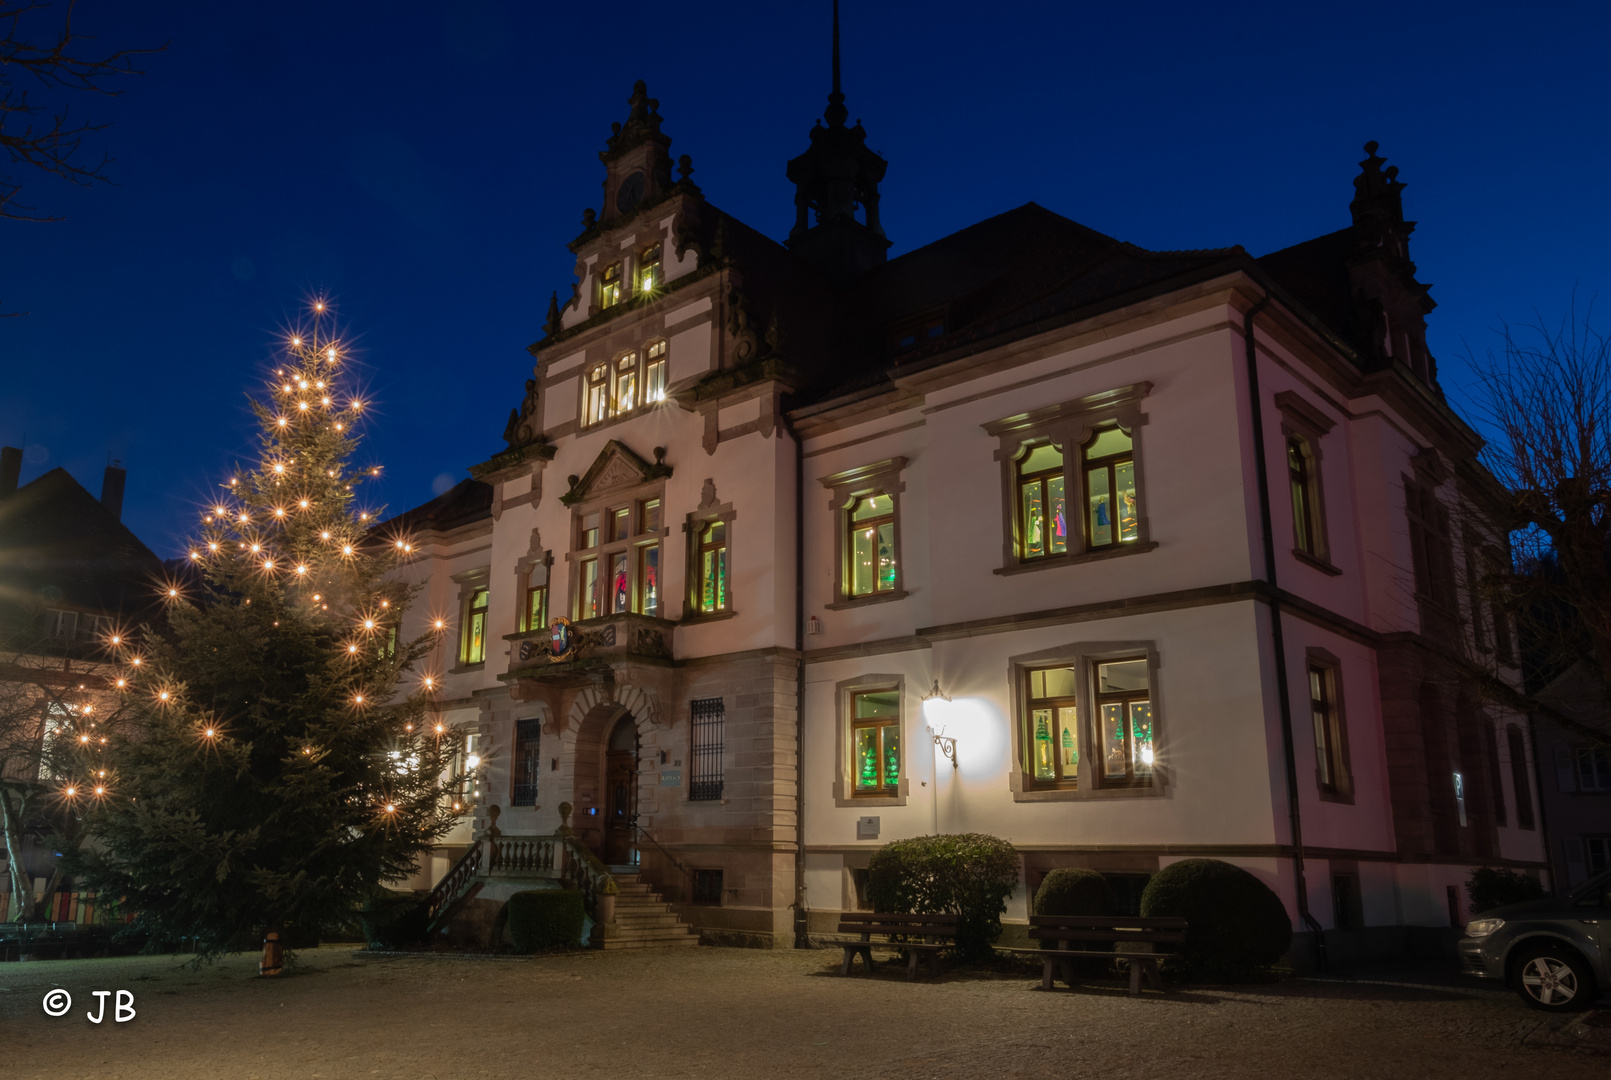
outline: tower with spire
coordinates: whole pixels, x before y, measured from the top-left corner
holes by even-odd
[[[841,87],[838,2],[834,0],[832,40],[832,86],[824,116],[810,132],[811,147],[788,163],[786,176],[796,187],[796,219],[786,245],[839,284],[845,284],[886,260],[889,243],[879,221],[879,187],[888,163],[866,145],[866,133],[859,120],[852,128],[845,125],[848,115]]]

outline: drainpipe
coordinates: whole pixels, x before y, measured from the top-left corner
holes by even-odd
[[[1266,579],[1270,587],[1271,631],[1289,808],[1297,907],[1300,918],[1315,936],[1317,965],[1323,972],[1327,967],[1327,955],[1323,929],[1308,907],[1306,875],[1290,696],[1284,640],[1282,608],[1278,586],[1273,536],[1272,515],[1262,421],[1262,411],[1254,334],[1254,317],[1271,302],[1267,294],[1244,313],[1244,341],[1250,393],[1250,410]]]
[[[796,817],[795,896],[793,906],[794,948],[809,949],[804,853],[805,798],[804,748],[805,698],[806,678],[804,654],[805,613],[804,608],[803,441],[780,408],[780,421],[796,446],[794,515],[795,529],[794,575],[795,593],[796,704]]]

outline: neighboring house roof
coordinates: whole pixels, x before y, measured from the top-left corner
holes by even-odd
[[[402,532],[415,533],[425,531],[447,532],[491,517],[493,490],[492,485],[473,479],[466,479],[430,501],[399,514],[375,526],[371,534],[388,536]]]
[[[163,578],[163,563],[121,521],[62,468],[56,468],[0,499],[0,615],[16,632],[38,620],[43,608],[55,606],[114,615],[133,621],[146,617],[157,606],[157,586]]]

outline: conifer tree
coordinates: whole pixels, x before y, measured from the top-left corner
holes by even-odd
[[[324,329],[329,315],[319,302],[310,329],[289,338],[286,359],[252,407],[261,430],[259,461],[230,478],[204,513],[191,553],[193,582],[170,584],[169,629],[122,654],[132,728],[109,749],[107,793],[90,808],[77,865],[82,882],[122,901],[157,949],[193,936],[203,956],[256,947],[267,929],[330,930],[416,866],[419,858],[457,819],[464,777],[455,770],[463,739],[431,714],[430,697],[437,683],[421,664],[446,627],[440,619],[421,637],[404,641],[398,631],[414,590],[387,575],[415,552],[409,537],[376,533],[377,513],[358,509],[358,488],[380,471],[351,465],[365,403],[342,388],[343,345]]]

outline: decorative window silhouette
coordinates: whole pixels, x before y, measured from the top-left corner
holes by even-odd
[[[1067,553],[1068,548],[1068,522],[1065,495],[1064,458],[1061,448],[1053,442],[1026,444],[1015,461],[1018,488],[1016,529],[1020,559],[1026,561]]]
[[[487,617],[489,590],[485,588],[477,588],[469,594],[461,627],[460,660],[464,666],[484,663],[486,657]]]
[[[1139,540],[1139,504],[1133,456],[1133,442],[1127,430],[1115,424],[1095,432],[1083,448],[1085,494],[1087,502],[1087,548],[1096,549]]]
[[[895,519],[893,498],[881,491],[860,497],[853,505],[847,517],[848,536],[845,549],[848,554],[846,594],[855,597],[896,590],[898,580],[895,549]]]
[[[852,792],[857,795],[890,795],[898,793],[901,769],[901,716],[899,688],[889,688],[857,692],[852,695],[851,728],[852,768]]]
[[[1076,697],[1076,669],[1068,666],[1028,670],[1026,674],[1028,682],[1026,747],[1028,754],[1027,770],[1036,785],[1076,787],[1080,753]]]

